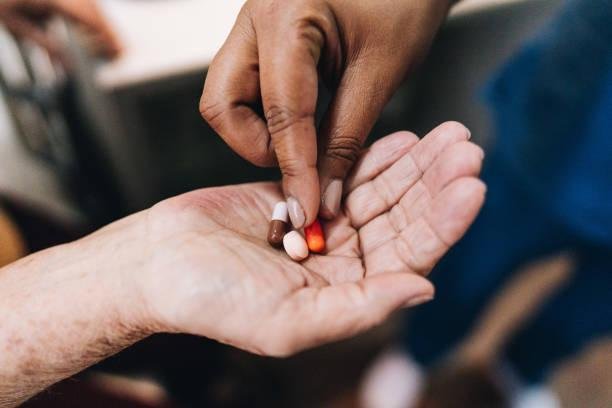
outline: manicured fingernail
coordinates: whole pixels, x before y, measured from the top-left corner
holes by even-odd
[[[293,197],[289,197],[287,200],[287,205],[290,218],[294,228],[299,229],[303,227],[305,223],[305,214],[303,209],[299,202]]]
[[[325,191],[322,201],[323,206],[330,216],[335,217],[339,212],[342,194],[343,184],[342,180],[338,179],[333,179],[329,184]]]
[[[428,294],[428,295],[419,296],[408,300],[404,305],[404,308],[408,308],[417,306],[433,300],[433,296]]]
[[[470,130],[471,129],[466,128],[468,136],[467,135],[467,140],[471,140],[472,134]]]

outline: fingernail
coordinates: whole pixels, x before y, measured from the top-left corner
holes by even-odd
[[[406,308],[414,307],[430,301],[433,300],[433,296],[428,294],[428,295],[419,296],[408,300],[404,305],[403,307]]]
[[[294,228],[299,229],[303,227],[305,223],[305,214],[303,209],[299,202],[293,197],[289,197],[287,201],[287,205],[290,218]]]
[[[338,179],[333,179],[329,184],[324,193],[322,201],[323,206],[330,216],[335,217],[339,212],[342,195],[343,184],[342,180]]]
[[[467,140],[471,140],[472,134],[470,129],[466,128],[468,136],[467,134]]]

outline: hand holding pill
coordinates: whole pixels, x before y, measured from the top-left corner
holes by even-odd
[[[422,58],[446,15],[453,0],[424,1],[420,0],[304,0],[300,1],[248,0],[244,5],[228,38],[209,67],[200,106],[201,114],[231,148],[246,159],[259,166],[278,166],[283,176],[282,185],[293,227],[300,229],[313,223],[318,216],[331,220],[340,212],[346,178],[360,155],[361,148],[383,108],[404,79]],[[314,123],[321,82],[329,89],[332,99],[319,127]]]

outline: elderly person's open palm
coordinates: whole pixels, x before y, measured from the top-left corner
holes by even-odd
[[[325,227],[327,238],[327,254],[312,255],[301,264],[293,261],[282,251],[271,248],[265,240],[272,207],[284,196],[278,183],[253,184],[196,191],[167,201],[152,210],[150,236],[173,238],[160,241],[150,262],[153,267],[145,291],[157,318],[165,329],[208,336],[257,353],[273,355],[285,355],[325,342],[347,337],[376,325],[397,309],[418,304],[431,299],[435,289],[425,277],[444,254],[465,232],[476,216],[484,200],[485,187],[478,177],[483,157],[482,150],[468,141],[469,131],[459,124],[447,122],[421,140],[407,132],[393,134],[377,142],[363,154],[349,179],[340,215]]]
[[[156,332],[179,332],[204,336],[260,354],[282,356],[359,333],[383,321],[393,311],[431,300],[435,289],[425,277],[449,248],[464,234],[483,204],[485,187],[477,178],[483,158],[482,150],[468,141],[469,131],[457,123],[443,124],[421,140],[406,131],[385,137],[363,153],[347,180],[346,193],[336,219],[326,224],[327,252],[296,264],[281,250],[271,248],[266,241],[268,225],[273,206],[284,197],[279,183],[260,183],[200,190],[163,201],[154,207],[114,223],[78,241],[39,252],[0,269],[0,312],[3,328],[0,332],[0,348],[12,351],[0,354],[0,406],[13,406],[41,390]]]

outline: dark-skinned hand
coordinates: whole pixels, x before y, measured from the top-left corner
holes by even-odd
[[[283,176],[283,190],[288,201],[291,219],[296,228],[310,224],[320,211],[325,218],[332,218],[338,213],[345,179],[359,154],[362,145],[384,107],[410,70],[421,60],[428,49],[451,4],[451,0],[249,0],[243,7],[229,36],[210,67],[201,102],[200,109],[205,119],[239,155],[259,166],[279,166]],[[320,79],[333,92],[333,99],[318,130],[315,123],[315,113]]]

